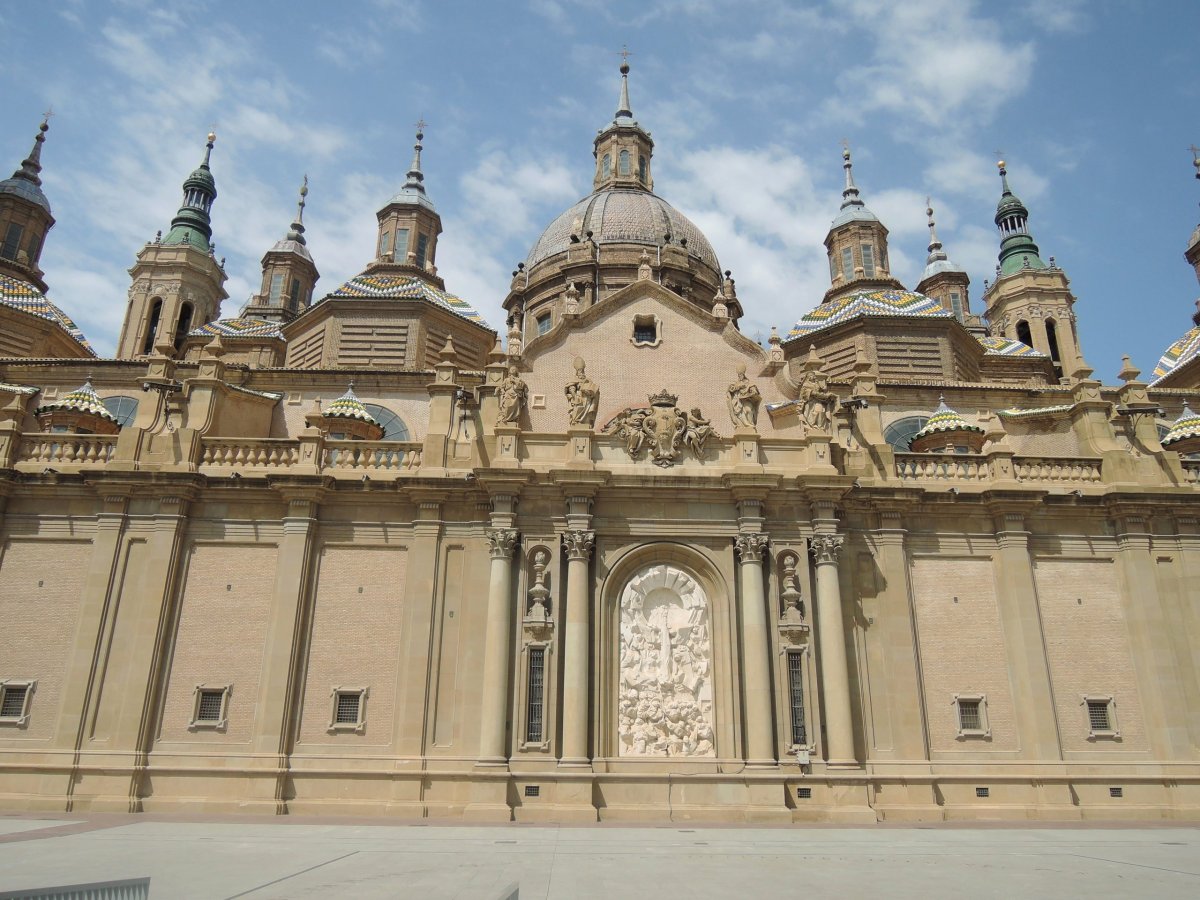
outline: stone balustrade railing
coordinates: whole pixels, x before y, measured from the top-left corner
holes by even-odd
[[[1200,460],[1183,460],[1182,464],[1188,482],[1194,484],[1200,484]]]
[[[906,481],[987,481],[991,476],[987,457],[973,454],[926,454],[896,453],[896,472],[899,479]],[[1101,463],[1100,459],[1078,458],[1015,457],[1012,461],[1014,477],[1019,482],[1042,483],[1067,483],[1072,484],[1097,483],[1101,482]]]
[[[299,442],[285,439],[256,439],[206,438],[202,440],[201,467],[230,468],[287,468],[299,462]]]
[[[47,465],[102,464],[110,460],[115,452],[117,436],[67,433],[27,433],[22,436],[15,462]]]
[[[986,458],[982,456],[950,454],[926,454],[896,453],[896,474],[902,480],[984,481],[990,477]]]
[[[1034,458],[1016,457],[1013,461],[1015,475],[1017,480],[1022,482],[1069,483],[1097,483],[1101,481],[1101,461],[1097,459],[1069,458]]]
[[[420,442],[332,441],[325,441],[323,467],[338,470],[352,470],[358,472],[384,472],[416,469],[420,466],[423,446]]]

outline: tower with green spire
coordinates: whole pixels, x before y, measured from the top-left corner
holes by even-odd
[[[217,261],[212,236],[211,213],[217,190],[210,163],[216,135],[209,132],[202,162],[184,181],[182,203],[164,238],[161,234],[142,248],[133,267],[129,270],[132,280],[125,319],[117,348],[118,358],[132,358],[160,351],[175,355],[181,350],[189,331],[218,319],[221,302],[228,296],[223,286],[227,277],[222,264]]]
[[[47,114],[40,126],[30,153],[10,178],[0,182],[0,272],[33,285],[43,293],[47,291],[39,261],[46,234],[55,223],[49,203],[41,188],[41,152],[49,126]]]
[[[1052,256],[1049,264],[1040,258],[1040,250],[1028,228],[1029,210],[1013,192],[1008,182],[1006,162],[997,162],[1002,190],[995,217],[1000,236],[1000,249],[995,280],[985,292],[986,317],[992,333],[1019,341],[1043,353],[1051,359],[1055,372],[1060,378],[1072,376],[1083,366],[1074,310],[1075,298],[1071,292],[1065,272],[1055,265]]]

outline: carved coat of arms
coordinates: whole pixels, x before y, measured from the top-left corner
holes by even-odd
[[[677,407],[677,396],[664,390],[649,397],[650,407],[627,408],[612,419],[605,427],[604,432],[615,435],[625,442],[627,450],[633,459],[639,459],[645,452],[656,466],[667,467],[672,466],[685,446],[698,458],[702,458],[705,442],[716,433],[697,407],[687,412]]]

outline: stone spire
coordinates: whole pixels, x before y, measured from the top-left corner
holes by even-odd
[[[0,182],[0,271],[23,281],[31,283],[43,292],[47,289],[38,264],[45,236],[54,223],[50,205],[41,187],[41,152],[49,126],[47,113],[39,127],[29,154],[10,178]]]
[[[425,123],[420,119],[416,124],[412,161],[403,186],[377,214],[378,230],[376,257],[370,267],[387,266],[406,266],[431,279],[441,288],[441,283],[436,277],[435,257],[437,237],[443,231],[440,216],[426,192],[421,162]]]
[[[164,245],[188,244],[205,252],[209,252],[212,233],[210,214],[217,193],[215,181],[210,168],[210,159],[216,137],[211,131],[207,136],[205,151],[202,162],[183,182],[183,202],[171,224],[170,232],[161,240]]]
[[[424,177],[421,167],[421,154],[423,147],[422,141],[424,136],[423,131],[424,123],[422,119],[418,123],[415,138],[413,159],[406,177],[405,187],[410,188],[424,195]]]
[[[653,184],[650,165],[654,145],[649,133],[644,130],[633,117],[629,96],[628,77],[630,70],[628,51],[622,50],[621,85],[617,110],[612,121],[599,131],[594,142],[594,155],[596,162],[594,189],[598,191],[611,188],[652,190]]]
[[[262,259],[262,278],[260,291],[252,297],[239,317],[246,319],[256,319],[286,323],[308,308],[319,273],[305,241],[303,217],[308,191],[308,180],[305,174],[299,193],[296,216],[284,238],[274,244]]]
[[[291,226],[285,240],[293,241],[302,245],[305,244],[303,219],[303,215],[306,204],[306,198],[308,194],[308,179],[306,173],[303,178],[303,182],[299,192],[296,217]]]
[[[1002,183],[1002,193],[994,220],[1001,233],[1001,247],[999,258],[1001,276],[1010,275],[1023,269],[1045,269],[1046,265],[1039,256],[1039,249],[1028,229],[1028,211],[1024,204],[1012,191],[1008,183],[1006,164],[1002,159],[997,164]]]
[[[1191,237],[1184,257],[1193,265],[1198,280],[1200,280],[1200,224],[1198,224]],[[1193,162],[1196,180],[1200,180],[1200,147],[1191,146],[1194,157]],[[1196,321],[1199,326],[1200,321]]]
[[[844,145],[842,154],[845,183],[839,213],[832,222],[825,243],[830,264],[831,286],[822,301],[827,303],[856,292],[881,289],[902,289],[901,284],[889,275],[887,229],[864,203],[853,176],[853,164],[849,145]]]
[[[933,209],[928,196],[926,212],[930,237],[926,267],[916,288],[917,292],[938,300],[946,310],[952,312],[958,320],[964,322],[969,315],[969,277],[964,269],[950,260],[937,235]]]

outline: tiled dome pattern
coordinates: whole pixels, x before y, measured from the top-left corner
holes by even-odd
[[[189,336],[204,336],[213,337],[217,336],[233,338],[254,338],[261,337],[277,339],[284,339],[280,326],[276,323],[264,320],[251,318],[244,319],[236,318],[219,320],[199,327],[189,332]]]
[[[894,316],[940,318],[952,318],[952,313],[944,309],[938,301],[916,293],[892,290],[883,290],[857,293],[817,307],[797,321],[784,340],[791,341],[826,329],[845,321],[864,316]]]
[[[37,316],[55,323],[61,327],[91,355],[95,353],[83,333],[69,317],[32,285],[8,276],[0,275],[0,303]]]
[[[412,275],[360,274],[346,282],[319,302],[342,298],[386,298],[423,300],[448,310],[463,318],[487,327],[491,327],[470,304],[458,297],[437,289],[420,278]]]
[[[1175,370],[1186,364],[1200,354],[1200,325],[1191,329],[1181,338],[1169,347],[1161,357],[1153,372],[1153,384],[1161,380]]]

